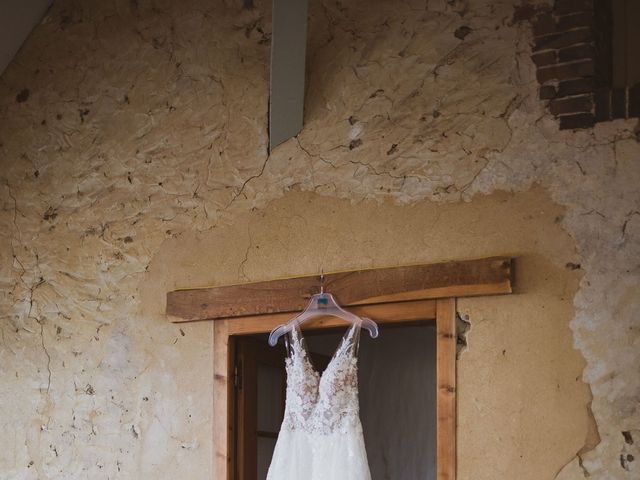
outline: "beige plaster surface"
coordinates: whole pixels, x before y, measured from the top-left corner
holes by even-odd
[[[254,212],[235,217],[233,225],[218,227],[206,233],[191,233],[166,241],[154,258],[141,288],[142,315],[162,321],[165,291],[189,285],[223,285],[243,279],[253,281],[324,271],[459,259],[505,254],[517,256],[517,292],[513,296],[462,300],[458,308],[471,319],[470,345],[460,358],[459,440],[460,478],[479,479],[510,478],[528,479],[551,478],[584,444],[590,419],[585,405],[590,401],[590,391],[579,379],[585,363],[574,348],[568,323],[573,315],[572,299],[581,273],[564,265],[578,261],[574,243],[558,224],[563,212],[540,188],[521,194],[496,194],[466,203],[438,205],[428,202],[402,207],[368,201],[355,204],[307,193],[292,192]],[[208,379],[212,376],[210,365],[202,365]],[[180,327],[190,334],[190,325]]]
[[[562,132],[537,97],[529,24],[513,20],[519,0],[311,1],[305,130],[267,156],[267,110],[270,2],[257,1],[254,10],[242,10],[240,2],[92,1],[58,0],[0,79],[0,479],[211,478],[211,325],[170,326],[162,316],[164,291],[179,286],[229,283],[333,270],[512,253],[521,257],[516,296],[461,301],[460,312],[469,316],[468,348],[460,355],[460,478],[637,479],[640,466],[640,188],[638,121],[616,121],[582,132]],[[471,30],[463,40],[453,34],[463,25]]]

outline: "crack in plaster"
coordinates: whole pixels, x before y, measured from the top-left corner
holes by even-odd
[[[51,357],[47,348],[45,344],[44,337],[44,321],[38,320],[39,325],[40,323],[40,333],[42,349],[45,354],[47,358],[47,370],[48,374],[46,391],[48,395],[50,392],[52,374],[51,367]]]
[[[228,210],[239,196],[243,194],[245,187],[253,180],[260,178],[263,174],[270,159],[270,155],[267,155],[260,169],[259,173],[251,176],[244,181],[238,191],[234,194],[224,210]]]

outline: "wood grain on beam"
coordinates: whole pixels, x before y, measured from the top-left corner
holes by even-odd
[[[437,338],[437,455],[437,480],[455,480],[456,476],[456,349],[457,345],[456,332],[456,311],[455,298],[437,300],[436,312]]]
[[[380,325],[404,324],[436,319],[436,300],[421,300],[404,302],[348,307],[348,310],[359,316],[372,318]],[[279,313],[236,318],[228,322],[228,335],[245,335],[268,332],[277,326],[290,320],[292,313]],[[306,321],[302,328],[306,330],[324,329],[345,326],[345,321],[336,317],[317,317]]]
[[[493,257],[483,259],[354,271],[325,274],[325,290],[332,293],[342,306],[351,306],[439,298],[458,297],[512,293],[512,259],[507,257]],[[168,293],[166,312],[172,322],[179,322],[229,318],[300,311],[306,306],[311,295],[319,291],[320,280],[318,275],[218,287],[176,290]]]

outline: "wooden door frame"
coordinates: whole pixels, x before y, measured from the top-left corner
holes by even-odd
[[[375,319],[380,325],[401,324],[423,321],[435,321],[437,333],[436,349],[437,413],[437,480],[454,480],[456,468],[455,446],[456,408],[456,369],[455,298],[444,298],[419,301],[389,303],[351,308],[354,313]],[[214,400],[213,407],[214,429],[214,480],[232,480],[234,472],[235,445],[234,378],[235,338],[244,335],[267,333],[284,320],[278,315],[229,319],[225,319],[214,322]],[[342,324],[340,320],[324,318],[304,326],[309,329],[321,329],[332,328]]]
[[[231,412],[230,425],[231,431],[230,435],[233,442],[233,453],[232,457],[235,461],[230,476],[236,471],[238,478],[256,478],[256,474],[259,432],[258,427],[258,364],[268,365],[278,370],[282,384],[280,393],[282,402],[280,413],[282,419],[284,412],[284,400],[286,393],[285,350],[272,348],[262,339],[251,336],[234,336],[231,340],[235,363],[235,367],[238,371],[233,373],[235,377],[230,388],[234,388],[234,401],[232,405],[236,410]],[[273,433],[277,436],[277,429]],[[281,426],[278,422],[277,428]]]
[[[382,325],[399,324],[421,321],[435,321],[437,334],[436,348],[437,392],[437,480],[456,480],[456,298],[474,296],[512,293],[513,259],[508,257],[493,257],[484,259],[336,273],[325,275],[327,290],[336,295],[341,304],[357,315],[370,317]],[[214,388],[213,403],[214,480],[233,480],[234,456],[234,393],[235,337],[269,332],[278,325],[287,321],[308,302],[309,295],[317,291],[319,276],[309,276],[239,285],[176,290],[167,293],[167,315],[172,322],[214,320],[213,337]],[[324,316],[305,324],[306,329],[323,329],[343,325],[343,320]]]

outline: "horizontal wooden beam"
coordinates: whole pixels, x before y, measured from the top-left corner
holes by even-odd
[[[512,257],[492,257],[483,259],[333,273],[324,275],[325,290],[333,294],[342,306],[366,305],[427,299],[502,294],[512,293]],[[319,292],[320,280],[318,275],[208,288],[185,289],[168,292],[166,312],[172,322],[182,322],[219,319],[294,312],[304,309],[311,295]]]
[[[404,302],[355,306],[346,308],[356,315],[373,319],[380,325],[388,326],[435,320],[436,316],[436,300],[420,300]],[[283,313],[259,315],[229,319],[228,335],[245,335],[263,333],[267,333],[279,325],[291,321],[291,312]],[[316,317],[307,321],[302,327],[305,330],[317,330],[338,327],[344,327],[345,321],[337,317],[327,316],[325,317]]]

